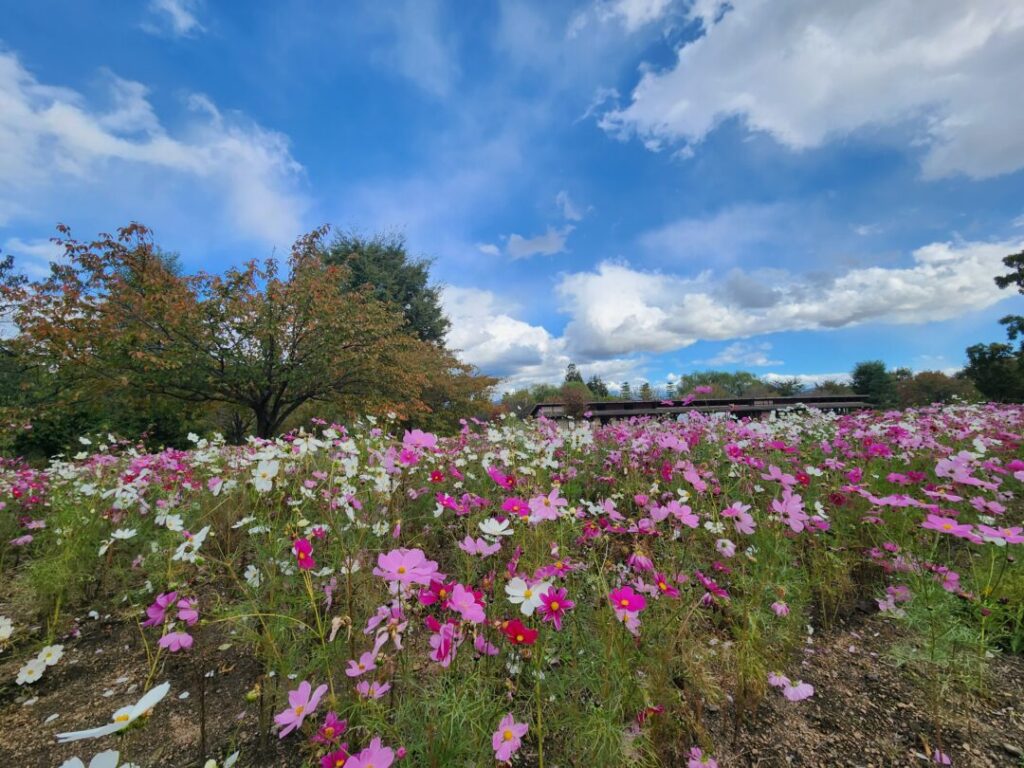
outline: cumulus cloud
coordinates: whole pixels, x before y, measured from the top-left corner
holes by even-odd
[[[913,126],[912,142],[923,148],[922,170],[928,178],[960,173],[979,178],[1003,174],[1024,167],[1024,114],[1011,94],[1019,92],[1024,75],[1024,5],[1017,0],[932,0],[924,5],[914,0],[753,0],[703,1],[694,4],[690,13],[703,24],[704,34],[680,47],[675,65],[663,71],[647,70],[633,92],[630,105],[604,115],[602,126],[619,135],[636,135],[653,147],[668,141],[698,144],[720,123],[733,117],[797,151],[867,128]]]
[[[0,223],[32,212],[32,198],[38,193],[115,188],[126,173],[163,173],[164,191],[176,181],[193,185],[222,199],[227,219],[250,236],[286,246],[299,232],[306,199],[296,190],[303,168],[291,155],[287,138],[234,114],[223,114],[208,98],[195,94],[187,100],[191,119],[175,136],[158,119],[143,84],[108,75],[108,109],[92,105],[78,92],[41,83],[10,53],[0,53],[0,166]]]
[[[486,255],[493,256],[500,256],[501,252],[498,246],[492,243],[477,243],[476,247],[478,251]]]
[[[169,33],[178,37],[190,36],[205,31],[197,16],[199,5],[199,0],[151,0],[149,7],[151,11],[161,22],[160,27],[150,24],[144,24],[142,28],[154,33]]]
[[[735,342],[727,346],[712,358],[694,361],[697,363],[714,366],[723,365],[734,365],[758,367],[783,364],[781,360],[772,360],[769,355],[773,346],[769,342],[755,343]]]
[[[509,256],[514,259],[528,258],[537,255],[552,255],[565,252],[567,238],[574,228],[573,226],[566,226],[560,229],[549,227],[545,233],[531,238],[525,238],[518,234],[511,234],[508,239],[506,249]]]
[[[698,340],[739,339],[773,332],[837,328],[871,322],[910,324],[951,319],[971,310],[987,307],[1006,297],[991,279],[1000,269],[1002,257],[1022,247],[1022,242],[933,243],[913,251],[911,265],[899,268],[865,267],[830,276],[772,271],[772,296],[744,301],[734,286],[746,274],[735,270],[725,281],[716,281],[709,272],[688,276],[636,270],[623,263],[603,262],[593,271],[565,274],[557,288],[564,310],[572,317],[564,333],[569,348],[593,357],[611,356],[635,351],[664,352],[689,346]]]
[[[831,381],[844,384],[848,384],[850,380],[850,376],[849,372],[810,374],[804,373],[790,374],[770,372],[761,375],[758,377],[770,383],[776,383],[785,381],[796,380],[806,387],[811,388],[817,386],[826,381]]]
[[[489,374],[503,378],[498,391],[506,391],[535,384],[559,381],[570,361],[586,362],[568,355],[564,339],[554,336],[541,326],[531,324],[514,317],[515,307],[510,307],[492,292],[479,289],[448,286],[442,291],[442,305],[452,324],[447,337],[449,346],[459,351],[459,357]],[[586,367],[587,375],[597,374],[609,378],[622,378],[630,375],[638,364],[636,359],[608,359],[589,362]]]

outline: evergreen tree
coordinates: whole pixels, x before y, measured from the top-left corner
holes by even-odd
[[[897,401],[896,380],[893,374],[888,371],[884,362],[878,360],[860,362],[855,367],[851,377],[851,382],[854,392],[866,397],[869,402],[876,406],[885,408],[894,406]]]
[[[564,379],[564,383],[583,383],[583,378],[575,363],[569,362]]]
[[[620,391],[620,399],[625,400],[631,400],[633,399],[631,387],[628,381],[622,383]]]

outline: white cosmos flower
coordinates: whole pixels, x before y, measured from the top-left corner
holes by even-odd
[[[145,694],[137,703],[117,710],[112,717],[112,722],[95,728],[79,731],[57,734],[58,743],[63,743],[90,738],[96,738],[117,732],[126,728],[136,720],[144,715],[166,696],[170,688],[169,681],[155,687]]]
[[[127,540],[132,538],[137,535],[137,530],[133,529],[126,529],[120,528],[111,533],[111,538],[122,540]]]
[[[262,578],[259,570],[255,565],[251,564],[246,567],[244,573],[244,577],[247,583],[254,589],[258,588],[260,586]]]
[[[550,582],[541,582],[531,587],[523,578],[515,577],[506,584],[505,589],[509,602],[520,605],[521,612],[526,616],[531,616],[538,607],[542,604],[541,597],[551,586]]]
[[[96,754],[88,764],[88,768],[118,768],[119,764],[119,752],[116,750],[109,750]],[[60,768],[85,768],[84,762],[77,757],[72,757],[61,764]]]
[[[42,660],[36,658],[29,661],[20,669],[16,679],[18,685],[32,684],[40,679],[46,666]]]
[[[37,656],[37,660],[44,663],[47,666],[53,666],[59,662],[63,655],[64,650],[63,645],[57,644],[44,647]]]
[[[0,616],[0,643],[7,641],[13,635],[13,623],[11,619],[4,616]]]
[[[197,554],[210,530],[210,525],[205,527],[185,541],[178,547],[175,553],[172,557],[172,560],[179,561],[195,562],[197,558]]]
[[[271,491],[273,487],[273,481],[279,471],[280,465],[278,461],[274,460],[263,460],[258,463],[253,479],[253,484],[257,491],[262,493]]]
[[[484,535],[496,538],[503,536],[511,536],[514,532],[507,520],[500,521],[495,518],[489,518],[479,523],[479,528]]]

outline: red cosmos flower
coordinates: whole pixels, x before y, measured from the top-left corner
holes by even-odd
[[[444,482],[446,477],[444,472],[439,470],[433,470],[430,475],[430,481],[433,483],[439,483]]]
[[[297,564],[300,569],[307,570],[315,568],[316,564],[312,554],[312,546],[309,540],[305,539],[297,539],[293,544],[293,551],[297,559]]]
[[[502,631],[513,645],[533,645],[537,638],[539,631],[525,626],[517,617],[504,625]]]

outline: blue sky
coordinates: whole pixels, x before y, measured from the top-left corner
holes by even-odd
[[[246,259],[284,253],[297,235],[323,223],[367,233],[403,232],[413,253],[431,257],[454,325],[449,342],[485,371],[507,377],[505,387],[559,379],[569,360],[607,379],[662,382],[680,373],[709,367],[812,377],[847,372],[857,360],[875,358],[920,370],[957,368],[969,343],[1001,339],[1000,315],[1020,310],[1020,299],[993,286],[1002,256],[1024,247],[1024,107],[1017,96],[1024,73],[1024,6],[1013,0],[921,0],[732,0],[590,0],[586,2],[365,2],[161,0],[3,3],[0,33],[0,246],[32,275],[45,271],[55,222],[65,222],[83,239],[133,220],[143,221],[190,268],[216,271]]]

